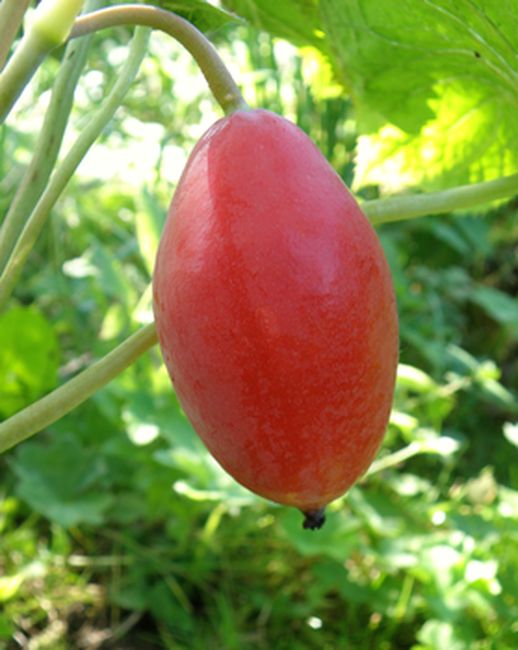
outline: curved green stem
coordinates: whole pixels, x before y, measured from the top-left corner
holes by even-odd
[[[79,165],[83,158],[118,108],[135,77],[146,52],[149,34],[149,29],[140,27],[136,30],[127,60],[114,86],[97,112],[84,129],[52,177],[49,184],[36,205],[25,226],[16,244],[3,273],[0,277],[0,311],[8,299],[27,258],[50,212]]]
[[[65,51],[62,64],[53,87],[50,101],[38,138],[30,165],[26,169],[21,182],[0,228],[0,271],[1,273],[25,224],[47,184],[59,152],[72,106],[75,89],[86,60],[92,38],[85,38],[78,42],[69,43]],[[100,5],[101,0],[88,0],[86,9],[94,10]]]
[[[518,194],[518,173],[494,180],[454,188],[438,192],[381,199],[369,201],[362,204],[362,209],[373,224],[378,225],[383,223],[409,219],[421,216],[449,212],[456,210],[471,208],[482,204],[501,199],[508,199]]]
[[[22,23],[24,15],[29,5],[29,0],[4,0],[0,2],[0,72],[3,68],[11,46]]]
[[[103,9],[81,17],[77,20],[69,38],[81,36],[109,27],[120,26],[142,25],[154,28],[164,32],[176,39],[190,52],[202,71],[215,98],[227,114],[235,110],[248,108],[234,80],[216,50],[204,35],[191,24],[182,18],[170,12],[156,7],[136,4],[132,5],[124,5]]]
[[[129,366],[140,356],[158,342],[154,324],[150,324],[138,331],[100,360],[54,391],[0,424],[0,454],[45,428],[68,413],[113,379],[121,372]]]

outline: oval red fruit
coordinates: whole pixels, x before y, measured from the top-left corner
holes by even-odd
[[[215,458],[237,481],[259,495],[279,503],[294,506],[309,514],[308,526],[321,524],[321,508],[347,490],[369,466],[381,442],[391,408],[398,355],[397,314],[390,273],[376,234],[337,174],[306,135],[289,121],[264,110],[239,111],[220,120],[202,137],[190,157],[174,197],[159,248],[154,275],[154,309],[161,350],[181,404],[193,426]]]

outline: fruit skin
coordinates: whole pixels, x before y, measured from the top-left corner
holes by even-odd
[[[220,464],[241,484],[272,501],[297,507],[322,519],[320,509],[346,491],[368,468],[382,440],[391,407],[398,355],[397,311],[389,270],[375,233],[344,184],[309,138],[296,126],[267,110],[238,111],[216,122],[199,141],[189,159],[173,199],[159,247],[153,281],[154,309],[161,350],[181,405],[197,433]]]

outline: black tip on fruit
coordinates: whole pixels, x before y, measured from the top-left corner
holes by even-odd
[[[305,518],[303,524],[304,529],[316,530],[321,528],[324,524],[326,519],[325,514],[325,508],[319,508],[321,509],[307,511],[303,512]]]

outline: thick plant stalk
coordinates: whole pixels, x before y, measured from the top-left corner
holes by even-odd
[[[137,73],[147,48],[149,30],[141,27],[136,30],[128,58],[113,88],[91,120],[86,126],[51,178],[50,182],[34,209],[19,238],[3,273],[0,277],[0,311],[4,305],[12,291],[27,258],[49,214],[72,176],[89,149],[110,120],[122,101]]]
[[[113,379],[121,372],[129,366],[140,356],[157,343],[157,338],[154,324],[149,324],[131,336],[107,355],[72,379],[32,405],[26,408],[0,424],[0,453],[7,450],[53,423],[68,413]]]
[[[3,69],[9,53],[10,48],[22,23],[24,15],[29,5],[29,0],[4,0],[0,2],[0,71]]]
[[[30,80],[47,54],[53,49],[65,41],[77,15],[82,8],[83,0],[43,0],[34,13],[28,28],[4,70],[0,74],[0,124],[3,122],[23,90]]]
[[[46,55],[52,48],[46,43],[33,34],[30,33],[25,35],[12,57],[10,58],[6,67],[0,75],[0,124],[2,124],[21,93],[34,74]]]
[[[85,38],[80,41],[69,43],[65,51],[62,65],[56,80],[30,165],[26,169],[21,183],[11,204],[0,229],[0,272],[3,270],[19,235],[47,184],[57,158],[72,106],[75,89],[86,60],[92,38]],[[86,6],[86,10],[94,10],[100,5],[102,0],[90,0]]]
[[[88,15],[82,16],[77,20],[71,33],[70,38],[81,36],[109,27],[139,25],[151,27],[163,31],[177,40],[190,52],[202,71],[215,98],[227,114],[239,108],[248,108],[236,84],[216,50],[204,35],[190,23],[182,18],[170,12],[157,7],[132,4],[103,9]]]
[[[494,180],[454,188],[437,192],[402,196],[368,201],[362,204],[362,209],[375,226],[383,223],[410,219],[421,216],[450,212],[456,210],[472,208],[482,204],[501,199],[508,199],[518,194],[518,173]]]

